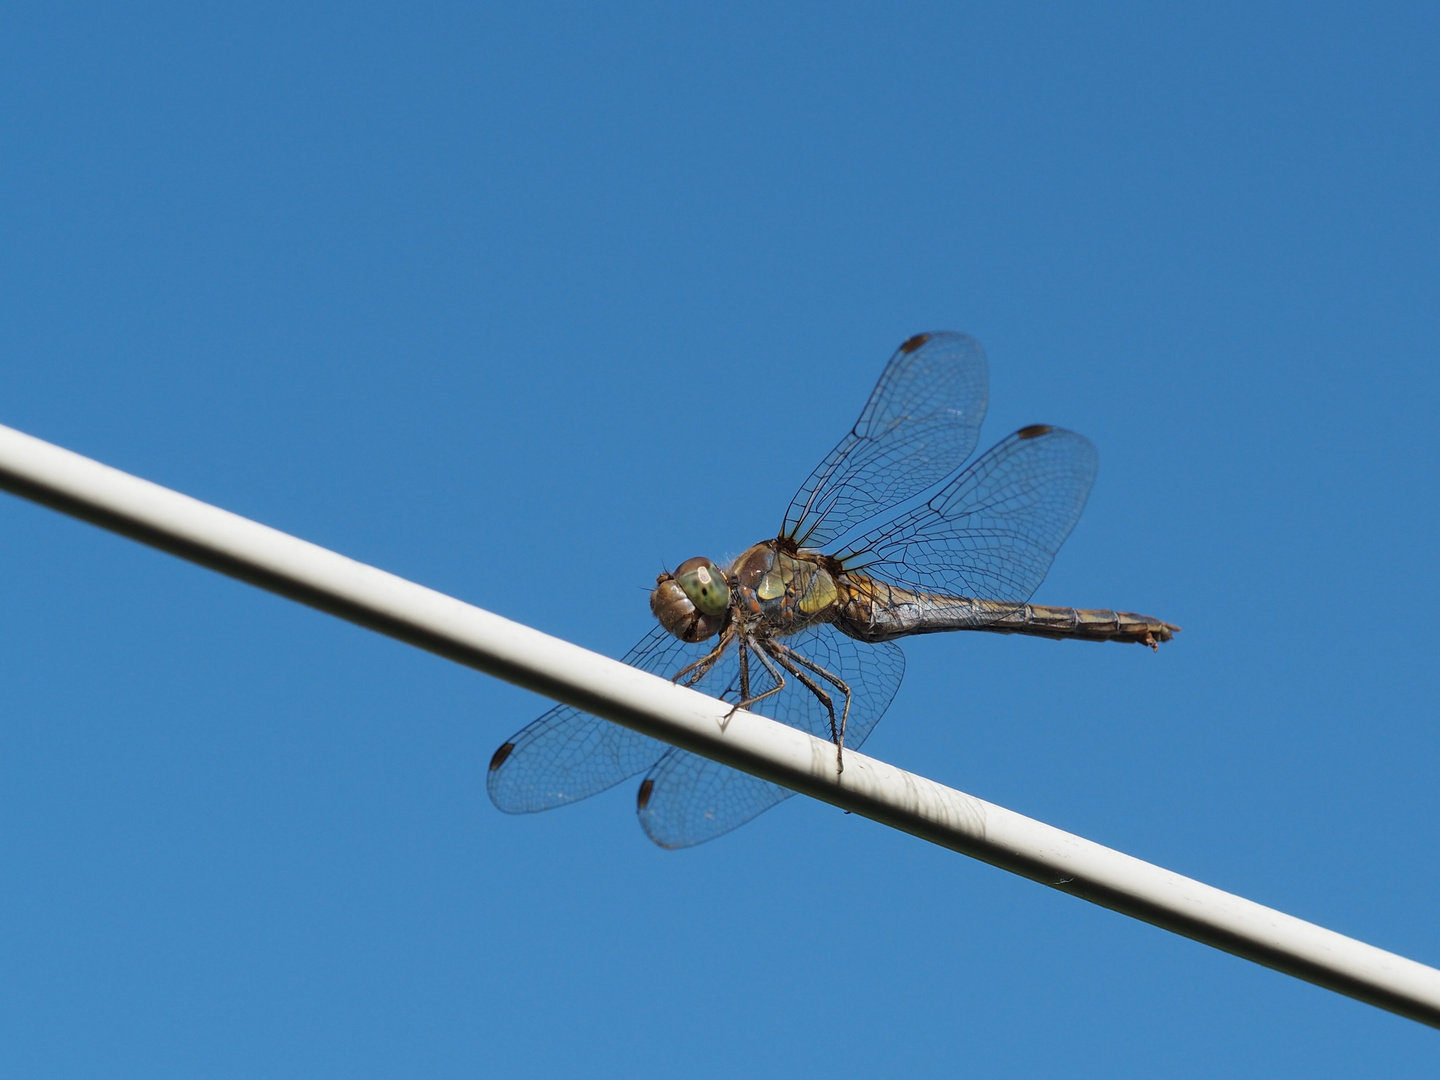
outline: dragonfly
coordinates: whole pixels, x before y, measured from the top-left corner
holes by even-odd
[[[752,545],[724,567],[705,557],[691,558],[659,576],[649,602],[658,624],[623,658],[627,663],[747,709],[834,742],[837,772],[844,769],[844,749],[861,747],[889,706],[903,678],[905,660],[896,638],[961,630],[1160,646],[1181,628],[1158,619],[1130,612],[1046,606],[1029,602],[1083,510],[1097,472],[1097,451],[1085,436],[1042,423],[1020,428],[969,464],[988,402],[988,368],[983,348],[967,334],[940,332],[913,335],[892,356],[854,426],[807,478],[790,502],[777,536]],[[489,765],[486,789],[497,808],[510,813],[536,812],[579,801],[643,773],[636,808],[644,832],[663,848],[686,848],[729,832],[792,795],[790,790],[564,705],[551,709],[498,748]]]

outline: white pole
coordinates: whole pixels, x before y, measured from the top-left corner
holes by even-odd
[[[1149,864],[857,753],[847,752],[845,772],[836,778],[832,744],[746,711],[725,720],[728,705],[351,559],[0,425],[0,488],[96,524],[698,753],[1066,892],[1413,1019],[1440,1028],[1440,971]]]

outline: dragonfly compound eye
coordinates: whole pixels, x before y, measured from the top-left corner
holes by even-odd
[[[676,570],[674,578],[694,605],[703,615],[716,616],[723,614],[729,606],[730,590],[723,574],[713,562],[701,556],[686,561]]]
[[[652,611],[664,628],[676,637],[689,642],[703,641],[720,631],[726,620],[729,590],[722,573],[707,559],[692,559],[683,564],[674,575],[664,574],[659,577],[650,601]]]

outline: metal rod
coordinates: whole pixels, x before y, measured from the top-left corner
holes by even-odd
[[[1055,888],[1426,1024],[1440,1028],[1440,971],[1136,859],[858,753],[847,753],[845,771],[837,779],[832,744],[755,714],[740,712],[724,723],[730,706],[427,588],[0,425],[0,488],[645,733]]]

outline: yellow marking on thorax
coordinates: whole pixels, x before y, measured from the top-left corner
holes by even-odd
[[[778,569],[771,569],[763,575],[757,585],[755,592],[757,597],[764,602],[776,599],[784,595],[785,591],[785,582],[784,577]]]
[[[773,563],[757,583],[756,594],[762,600],[768,601],[778,599],[786,595],[787,589],[797,591],[798,578],[805,568],[802,564],[782,553],[777,553]]]
[[[823,570],[817,570],[814,574],[799,602],[799,609],[802,614],[809,615],[822,611],[836,602],[838,598],[838,592],[834,580],[829,573]]]
[[[839,597],[839,590],[833,577],[812,560],[792,558],[783,553],[777,553],[774,563],[759,579],[755,587],[755,596],[761,601],[775,601],[787,596],[795,599],[795,610],[807,617],[820,613],[835,604]]]

